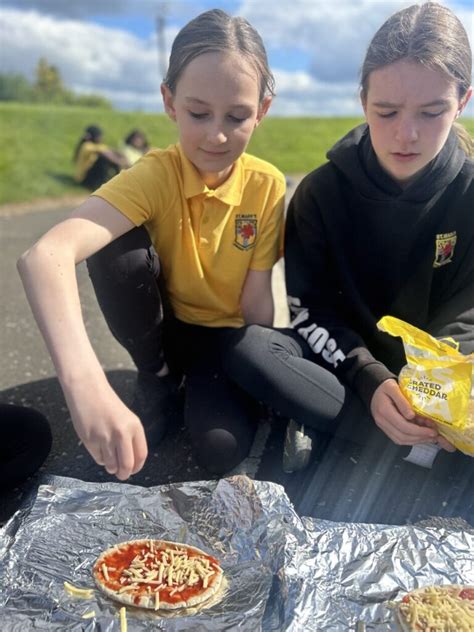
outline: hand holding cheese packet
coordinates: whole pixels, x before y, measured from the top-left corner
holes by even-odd
[[[474,354],[464,355],[451,345],[458,345],[451,339],[438,340],[427,333],[401,320],[386,315],[376,324],[379,329],[393,336],[400,336],[403,341],[407,364],[401,371],[399,377],[399,386],[405,396],[417,413],[434,421],[440,434],[465,454],[474,456],[474,400],[471,395],[473,387]]]

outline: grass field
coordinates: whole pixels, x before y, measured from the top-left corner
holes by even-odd
[[[89,124],[99,124],[105,131],[104,141],[112,147],[117,146],[123,137],[133,128],[138,127],[146,133],[152,146],[165,147],[177,140],[175,126],[165,115],[123,112],[88,108],[31,105],[12,103],[0,103],[0,142],[3,150],[0,155],[0,204],[82,193],[83,189],[73,182],[72,152],[83,130]],[[250,152],[271,162],[287,174],[299,174],[307,172],[324,162],[326,152],[335,141],[361,120],[354,118],[274,118],[269,116],[256,131],[249,147]],[[464,124],[474,133],[474,119],[465,119]]]

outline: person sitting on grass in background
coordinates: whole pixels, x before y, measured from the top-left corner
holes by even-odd
[[[134,129],[126,136],[119,149],[121,154],[123,155],[127,162],[128,166],[132,165],[140,159],[149,149],[149,145],[146,137],[144,133],[137,129]]]
[[[98,190],[69,217],[50,230],[19,259],[18,266],[27,295],[54,362],[77,434],[97,463],[122,480],[141,469],[148,453],[143,424],[156,443],[165,432],[166,422],[158,396],[168,373],[185,376],[185,417],[197,461],[214,474],[228,471],[247,456],[257,429],[255,403],[226,377],[220,365],[228,350],[228,334],[247,323],[272,324],[274,309],[271,287],[271,269],[281,255],[285,184],[284,176],[269,163],[244,153],[252,134],[269,109],[273,93],[273,80],[262,39],[244,18],[230,16],[218,9],[198,15],[179,32],[172,46],[168,72],[161,88],[166,113],[176,123],[180,142],[163,150],[154,150]],[[128,350],[138,369],[134,413],[121,401],[108,382],[86,334],[79,304],[75,266],[86,258],[97,298],[113,335]]]
[[[46,418],[39,412],[32,408],[21,406],[0,403],[0,489],[5,491],[21,484],[30,476],[36,472],[46,459],[50,451],[52,443],[52,437],[50,427]]]
[[[289,205],[285,234],[285,262],[288,299],[292,320],[290,329],[276,330],[255,325],[236,332],[240,339],[226,359],[227,373],[253,396],[267,403],[292,420],[287,427],[284,467],[289,472],[308,463],[311,428],[362,443],[374,422],[395,444],[406,446],[434,445],[433,459],[439,448],[454,450],[429,420],[417,416],[398,386],[397,375],[406,362],[401,341],[377,330],[377,323],[383,315],[395,316],[437,337],[453,337],[464,354],[474,352],[474,300],[473,141],[456,121],[471,97],[471,53],[468,37],[459,19],[449,9],[435,2],[411,6],[392,15],[375,34],[366,55],[361,74],[361,100],[367,123],[352,130],[328,152],[328,162],[303,178]],[[416,460],[421,450],[414,448],[410,457]]]
[[[93,125],[86,128],[84,133],[77,145],[74,153],[73,160],[75,164],[75,181],[91,190],[94,190],[106,182],[123,168],[128,166],[128,162],[121,153],[110,149],[107,145],[102,142],[103,133],[100,127]]]

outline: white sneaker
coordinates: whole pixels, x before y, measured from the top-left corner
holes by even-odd
[[[299,425],[294,420],[290,419],[287,426],[284,444],[282,464],[284,473],[291,473],[305,468],[308,464],[311,455],[312,447],[312,439],[305,431],[304,425]]]

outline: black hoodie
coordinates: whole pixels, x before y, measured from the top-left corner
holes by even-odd
[[[329,162],[306,176],[297,189],[289,205],[285,241],[286,280],[293,326],[308,342],[316,355],[315,360],[335,374],[358,393],[369,407],[374,390],[386,379],[395,376],[406,362],[401,341],[377,330],[376,323],[384,314],[397,317],[438,337],[453,336],[460,344],[460,350],[466,354],[474,351],[474,164],[459,147],[456,134],[452,130],[442,150],[415,181],[403,189],[379,166],[371,144],[367,125],[353,129],[326,154]]]

